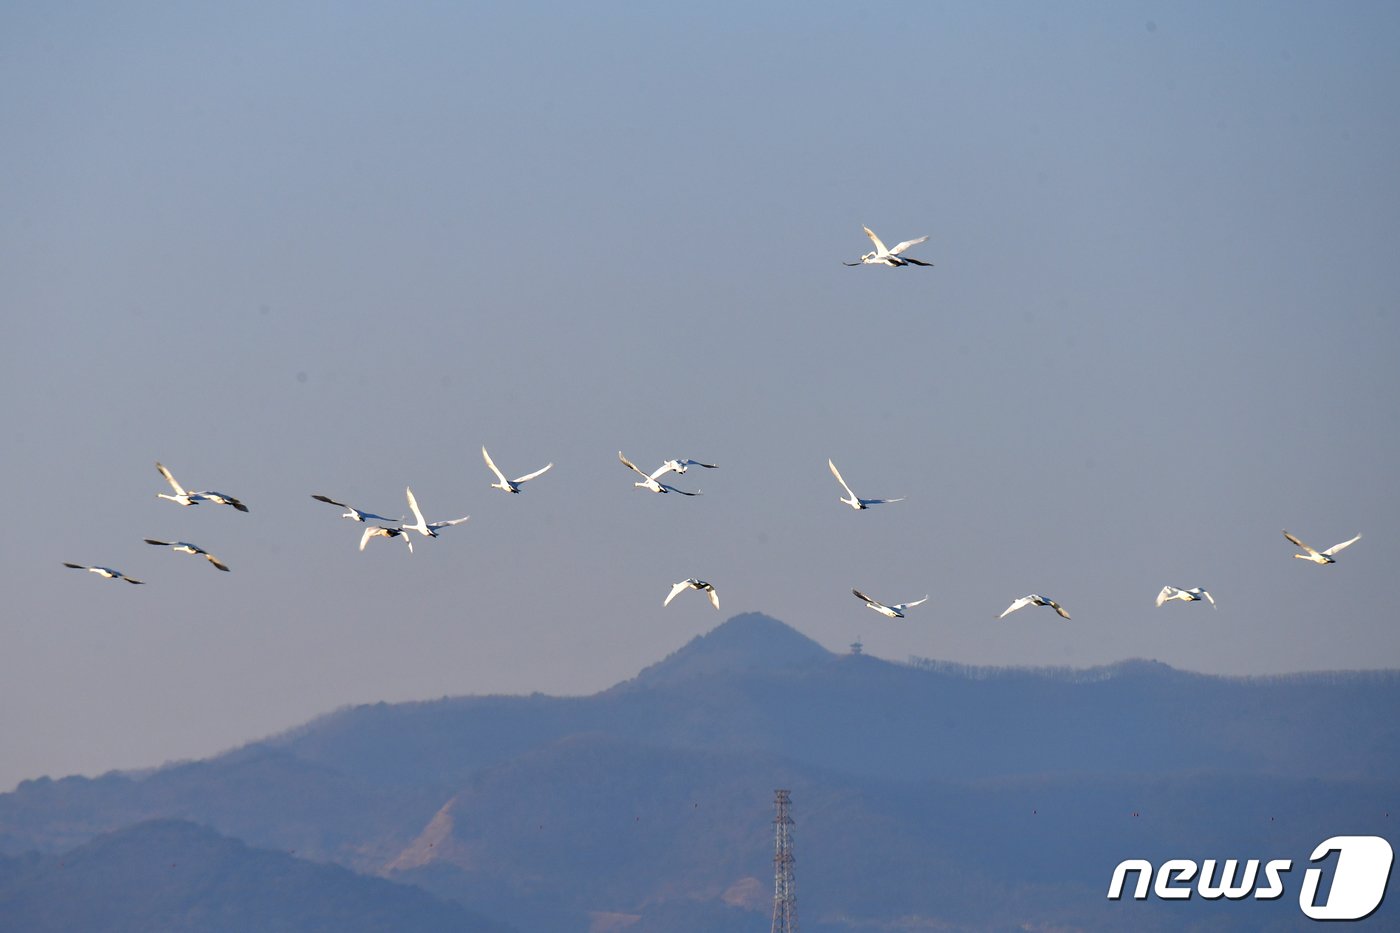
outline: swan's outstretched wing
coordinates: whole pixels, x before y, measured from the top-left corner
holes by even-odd
[[[720,603],[718,595],[713,585],[706,584],[704,588],[712,604],[717,610],[720,609]]]
[[[1321,552],[1323,556],[1331,556],[1340,551],[1348,547],[1360,539],[1363,535],[1359,534],[1357,536],[1349,540],[1333,546],[1325,551]]]
[[[1212,595],[1208,591],[1201,587],[1197,587],[1192,590],[1188,591],[1197,594],[1198,598],[1203,596],[1214,608],[1215,604],[1215,601]]]
[[[901,257],[904,262],[924,267],[930,267],[934,265],[933,263],[920,260],[910,257]]]
[[[1068,612],[1063,609],[1055,600],[1046,600],[1045,604],[1049,606],[1053,609],[1065,620],[1070,620],[1071,618]]]
[[[831,472],[846,492],[851,499],[859,501],[857,497],[843,478],[839,471],[835,466],[833,461],[829,457],[828,464]]]
[[[877,504],[883,504],[901,501],[904,501],[905,497],[899,497],[897,498],[886,498],[864,499],[859,499],[860,505],[867,506]]]
[[[680,592],[690,587],[690,581],[686,580],[674,584],[663,602],[663,607],[668,605]]]
[[[312,494],[311,496],[313,499],[339,507],[347,509],[352,509],[352,507],[345,503],[334,500],[324,495],[318,494]]]
[[[1170,598],[1174,597],[1179,590],[1171,585],[1165,585],[1157,596],[1155,602],[1156,606],[1160,607]]]
[[[888,253],[888,251],[883,243],[875,233],[867,226],[863,226],[864,231],[872,241],[875,246],[878,253],[883,255]]]
[[[1033,599],[1029,596],[1016,599],[1005,611],[998,616],[999,619],[1032,603]]]
[[[677,493],[686,496],[697,496],[702,495],[702,491],[698,490],[694,492],[685,491],[663,483],[657,483],[661,488],[667,492]]]
[[[157,469],[170,485],[173,489],[176,495],[183,496],[187,495],[186,491],[175,479],[169,470],[157,461],[155,464]]]
[[[541,475],[553,467],[552,461],[543,468],[515,479],[512,482],[517,485],[527,482]]]
[[[858,598],[864,601],[867,606],[879,612],[888,614],[894,610],[890,607],[853,588],[852,593]]]
[[[453,526],[465,522],[471,517],[468,515],[456,519],[439,521],[426,525],[431,530],[436,530],[441,528]]]
[[[202,555],[217,569],[225,572],[229,572],[229,567],[212,555],[207,552],[201,551]]]
[[[427,524],[416,500],[416,498],[412,492],[411,487],[406,487],[406,494],[408,503],[416,521],[416,527],[421,528],[427,527]]]
[[[496,465],[483,445],[482,450],[482,455],[487,466],[496,476],[499,482],[503,486],[508,485],[508,481],[504,475]]]
[[[906,249],[912,246],[920,244],[928,240],[928,236],[926,235],[915,239],[901,242],[888,252],[892,255],[898,255]]]
[[[621,463],[645,479],[652,479],[652,477],[642,471],[619,450],[618,456]]]
[[[1285,530],[1283,533],[1284,537],[1296,546],[1313,555],[1318,555],[1320,552],[1307,545],[1295,536]]]
[[[906,603],[897,604],[891,608],[897,611],[902,611],[919,605],[927,601],[930,597],[927,595],[920,599]]]

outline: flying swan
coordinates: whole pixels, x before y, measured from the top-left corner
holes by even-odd
[[[1350,540],[1335,545],[1328,549],[1320,552],[1305,544],[1296,537],[1285,530],[1283,534],[1291,543],[1307,552],[1306,554],[1294,554],[1295,558],[1307,560],[1321,565],[1332,564],[1336,562],[1332,555],[1346,548],[1360,539],[1363,535],[1359,534]]]
[[[1209,592],[1200,587],[1185,589],[1179,588],[1166,584],[1156,597],[1156,606],[1160,607],[1166,602],[1172,600],[1180,600],[1185,602],[1207,600],[1214,607],[1215,601]]]
[[[892,606],[881,603],[853,588],[852,593],[858,598],[864,601],[868,607],[891,618],[904,618],[904,610],[921,604],[930,599],[928,595],[918,600],[906,603],[896,604]]]
[[[487,467],[498,477],[498,482],[491,484],[491,488],[497,488],[509,493],[519,494],[521,485],[541,475],[553,466],[552,462],[541,469],[509,481],[495,464],[484,446],[482,446],[482,454]]]
[[[153,539],[144,539],[145,542],[151,545],[169,547],[176,552],[188,554],[194,556],[202,556],[212,564],[218,570],[228,572],[230,568],[203,549],[195,545],[183,541],[170,542]]]
[[[129,577],[119,571],[106,567],[81,565],[73,563],[64,562],[64,566],[69,568],[82,570],[94,573],[107,579],[121,579],[132,584],[143,584],[144,581],[137,580]]]
[[[909,247],[923,243],[928,239],[928,235],[899,243],[892,249],[887,249],[877,235],[868,227],[862,227],[877,249],[865,254],[856,262],[842,262],[847,266],[856,266],[862,264],[881,264],[893,267],[901,267],[911,264],[928,267],[934,264],[899,255]]]
[[[1030,605],[1045,606],[1052,607],[1064,620],[1070,620],[1070,615],[1054,600],[1033,593],[1017,599],[1004,611],[997,618],[1003,618],[1009,614]]]
[[[676,596],[687,588],[705,591],[714,607],[718,610],[720,606],[719,598],[713,585],[705,581],[694,578],[689,579],[673,584],[672,588],[663,602],[663,606],[667,606]]]
[[[664,494],[673,492],[686,496],[694,496],[701,495],[700,491],[688,492],[658,481],[658,477],[669,471],[670,467],[665,465],[649,475],[642,471],[619,450],[618,455],[620,462],[642,477],[642,481],[634,482],[635,487],[646,489],[652,492]]]
[[[835,466],[833,461],[829,458],[828,463],[830,470],[847,493],[847,497],[839,500],[857,510],[865,509],[871,505],[903,501],[904,497],[894,498],[882,498],[862,499],[856,496]]]

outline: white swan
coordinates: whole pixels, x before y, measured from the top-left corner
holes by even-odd
[[[686,496],[693,496],[702,495],[700,491],[688,492],[658,481],[658,477],[669,471],[669,467],[664,465],[655,472],[649,475],[642,471],[619,450],[618,455],[620,462],[642,477],[642,481],[633,483],[635,487],[643,488],[655,493],[676,493]]]
[[[1161,607],[1166,601],[1177,600],[1189,602],[1205,599],[1214,607],[1215,601],[1209,592],[1200,587],[1188,589],[1183,589],[1168,585],[1161,590],[1156,598],[1156,606]]]
[[[1305,544],[1296,537],[1285,530],[1283,534],[1291,543],[1307,552],[1306,554],[1294,554],[1295,558],[1307,560],[1322,565],[1335,563],[1333,555],[1359,540],[1363,536],[1359,534],[1353,538],[1320,552]]]
[[[383,537],[387,538],[402,537],[406,544],[410,553],[414,553],[411,537],[403,527],[389,527],[369,524],[362,535],[358,549],[363,553],[369,540],[375,537]]]
[[[249,512],[249,508],[236,497],[210,490],[191,493],[191,495],[205,501],[221,505],[228,505],[241,512]]]
[[[169,470],[160,463],[156,462],[157,469],[171,486],[175,494],[156,493],[157,497],[165,498],[183,506],[195,505],[206,501],[216,504],[229,505],[241,512],[249,512],[248,507],[235,497],[213,491],[188,491],[177,482]]]
[[[718,610],[720,606],[719,598],[712,584],[695,578],[690,578],[672,585],[672,589],[663,602],[663,606],[667,606],[678,594],[688,588],[705,591],[714,607]]]
[[[159,498],[165,498],[183,506],[197,505],[201,498],[195,494],[191,494],[178,483],[169,470],[158,461],[154,465],[171,486],[175,495],[160,493],[155,494]]]
[[[904,497],[896,498],[884,498],[862,499],[856,496],[835,466],[833,461],[829,458],[828,463],[830,470],[847,493],[847,497],[839,500],[857,510],[862,510],[871,505],[903,501]]]
[[[930,599],[928,595],[920,599],[906,603],[896,604],[892,606],[881,603],[853,588],[852,593],[858,598],[864,601],[868,607],[891,618],[904,618],[904,610],[921,604]]]
[[[856,266],[862,264],[881,264],[893,267],[899,267],[911,264],[928,267],[934,264],[909,257],[903,257],[899,255],[909,247],[923,243],[928,239],[927,235],[911,240],[901,242],[892,249],[887,249],[877,235],[868,227],[862,227],[877,249],[865,254],[856,262],[842,262],[848,266]]]
[[[656,473],[652,474],[653,479],[669,471],[681,474],[685,474],[690,466],[697,466],[708,469],[716,469],[717,465],[686,458],[677,458],[666,461]]]
[[[406,493],[409,506],[416,520],[415,524],[403,524],[399,531],[415,531],[427,537],[438,537],[437,530],[467,521],[469,516],[431,523],[426,522],[420,510],[415,497],[410,488],[406,486]]]
[[[357,509],[347,504],[339,502],[321,494],[312,494],[312,498],[347,510],[341,517],[360,522],[370,520],[390,522],[401,521]]]
[[[1011,613],[1029,605],[1048,606],[1052,608],[1065,620],[1070,620],[1070,615],[1055,601],[1034,593],[1017,599],[1004,611],[997,618],[1003,618]]]
[[[202,556],[212,564],[218,570],[228,572],[230,568],[203,549],[187,542],[170,542],[153,539],[144,539],[145,543],[158,546],[170,547],[173,551],[196,556]]]
[[[143,584],[144,581],[131,578],[116,570],[107,567],[97,566],[80,565],[75,563],[63,562],[65,567],[91,572],[108,579],[120,579],[132,584]]]
[[[484,446],[482,446],[482,453],[485,463],[498,478],[498,482],[491,484],[491,488],[501,489],[506,492],[519,494],[519,486],[541,475],[553,466],[552,461],[543,468],[512,480],[508,480],[495,464]]]

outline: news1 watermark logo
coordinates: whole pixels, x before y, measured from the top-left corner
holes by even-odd
[[[1323,865],[1306,869],[1298,894],[1298,906],[1306,917],[1322,921],[1352,921],[1366,918],[1382,905],[1393,863],[1393,849],[1386,839],[1376,836],[1334,836],[1320,843],[1311,853],[1310,862]],[[1170,859],[1155,867],[1145,859],[1126,859],[1115,867],[1108,891],[1108,900],[1122,900],[1130,873],[1136,873],[1130,896],[1136,900],[1146,900],[1150,893],[1163,900],[1189,900],[1196,893],[1204,900],[1278,899],[1286,893],[1284,875],[1292,871],[1292,859],[1246,860],[1242,868],[1238,859],[1196,861],[1188,859]],[[1319,904],[1319,891],[1328,870],[1330,883]]]

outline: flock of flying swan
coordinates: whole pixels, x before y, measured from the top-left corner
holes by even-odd
[[[321,494],[312,494],[313,499],[345,510],[341,517],[367,525],[358,543],[361,552],[373,537],[402,538],[411,554],[413,550],[412,533],[435,539],[441,529],[466,522],[470,516],[430,522],[426,520],[411,487],[405,487],[406,501],[415,521],[410,524],[404,516],[397,520],[355,507]],[[687,458],[669,459],[649,475],[618,451],[621,463],[643,478],[633,486],[659,493],[675,492],[687,496],[701,495],[658,482],[660,477],[668,473],[684,474],[692,466],[715,470],[718,465]],[[236,497],[212,491],[186,491],[160,461],[155,466],[172,488],[173,494],[157,493],[157,497],[185,506],[207,503],[230,506],[243,513],[250,510]],[[1322,565],[1336,563],[1335,555],[1362,538],[1360,534],[1321,552],[1307,545],[1286,530],[1283,537],[1304,552],[1292,556]],[[497,480],[490,487],[518,495],[521,486],[552,469],[553,463],[512,480],[506,478],[483,445],[483,460]],[[1166,584],[1158,594],[1154,603],[1159,607],[1170,601],[1192,602],[1205,600],[1215,607],[1215,599],[1204,587],[1182,588]],[[145,538],[147,544],[206,559],[217,570],[228,572],[230,567],[204,549],[189,542]],[[885,604],[853,588],[851,592],[871,609],[893,619],[905,619],[905,611],[925,603],[930,596],[904,603]],[[669,606],[676,596],[688,589],[703,591],[715,609],[721,608],[718,594],[712,583],[693,577],[673,584],[662,605]],[[1033,593],[1016,599],[996,618],[1000,619],[1027,606],[1047,606],[1067,621],[1072,616],[1055,600]],[[830,471],[847,494],[838,501],[860,511],[872,505],[903,501],[889,498],[863,499],[855,495],[831,459],[827,459]],[[145,583],[110,567],[65,562],[63,566],[134,584]]]
[[[361,552],[373,537],[402,538],[411,554],[413,550],[412,533],[435,539],[441,529],[466,522],[470,516],[427,522],[410,486],[405,488],[406,500],[414,519],[410,524],[404,516],[397,520],[355,507],[321,494],[312,494],[313,499],[345,510],[341,517],[366,525],[358,544]],[[633,485],[657,493],[675,492],[687,496],[701,495],[658,482],[667,473],[685,474],[692,465],[715,470],[718,465],[687,458],[668,459],[651,474],[646,474],[619,450],[619,461],[644,479]],[[212,491],[187,491],[159,461],[155,467],[171,486],[173,494],[157,493],[157,497],[185,506],[207,503],[230,506],[241,512],[250,511],[237,497]],[[1335,555],[1362,538],[1361,534],[1319,552],[1286,530],[1283,537],[1304,552],[1292,556],[1322,565],[1336,563]],[[506,478],[483,445],[482,454],[484,462],[497,479],[490,487],[518,495],[521,486],[552,469],[553,463],[512,480]],[[1158,594],[1154,603],[1159,607],[1170,601],[1192,602],[1205,600],[1215,607],[1215,599],[1204,587],[1182,588],[1166,584]],[[188,542],[145,538],[147,544],[206,559],[217,570],[229,572],[228,566],[203,548]],[[930,596],[904,603],[885,604],[853,588],[851,592],[871,609],[893,619],[905,619],[905,611],[925,603]],[[712,583],[693,577],[673,584],[662,605],[669,606],[676,596],[688,589],[703,591],[715,609],[721,608],[718,594]],[[1055,600],[1033,593],[1016,599],[996,618],[1000,619],[1027,606],[1047,606],[1067,621],[1072,616]],[[830,471],[847,494],[838,501],[860,511],[872,505],[903,501],[889,498],[863,499],[855,495],[831,459],[827,459]],[[145,583],[112,568],[64,562],[63,566],[134,584]]]
[[[173,490],[173,494],[157,492],[156,496],[187,507],[207,503],[230,506],[241,512],[249,512],[248,507],[235,497],[215,491],[188,491],[176,480],[169,469],[157,460],[156,468]],[[199,546],[183,541],[168,541],[146,538],[145,543],[155,546],[165,547],[175,552],[205,558],[216,570],[228,572],[230,568],[217,558]],[[117,570],[102,566],[91,566],[64,562],[65,567],[88,571],[107,579],[120,579],[132,584],[143,584],[144,581],[132,578]]]
[[[409,523],[403,515],[398,520],[357,508],[318,493],[311,498],[345,510],[341,517],[366,525],[358,543],[361,552],[372,538],[402,538],[411,554],[413,550],[412,532],[428,538],[437,538],[439,530],[466,522],[470,516],[427,522],[410,487],[405,488],[407,503],[415,521]],[[648,474],[619,451],[618,460],[640,478],[633,486],[658,494],[675,493],[692,498],[703,492],[683,490],[659,480],[668,473],[683,475],[692,467],[716,469],[718,465],[687,458],[668,459]],[[933,264],[904,255],[905,251],[928,240],[926,235],[887,247],[869,227],[862,227],[876,249],[845,266],[876,265],[898,268],[912,265],[928,267]],[[248,507],[234,496],[211,490],[191,491],[182,486],[161,462],[155,464],[173,492],[158,492],[156,496],[186,507],[203,504],[226,505],[246,514]],[[553,463],[513,479],[506,478],[483,444],[481,452],[486,466],[496,479],[489,487],[518,495],[522,486],[552,469]],[[1316,550],[1285,530],[1283,536],[1303,552],[1292,556],[1322,565],[1336,563],[1335,555],[1361,539],[1361,534],[1322,551]],[[828,459],[828,468],[846,494],[838,501],[858,511],[880,504],[899,502],[904,498],[861,498],[855,494],[832,460]],[[1208,601],[1214,608],[1215,598],[1203,587],[1183,588],[1167,585],[1159,592],[1154,603],[1159,607],[1170,601]],[[228,572],[230,567],[202,548],[187,542],[145,538],[147,544],[206,559],[217,570]],[[887,605],[853,588],[852,593],[873,610],[893,619],[905,618],[904,611],[927,602],[929,596],[906,603]],[[720,607],[719,597],[712,583],[692,577],[674,584],[662,604],[667,607],[677,595],[691,588],[705,593],[716,610]],[[1066,621],[1072,617],[1055,600],[1033,593],[1015,600],[999,615],[999,619],[1028,606],[1048,606]],[[144,583],[109,567],[64,562],[63,566],[134,584]]]

